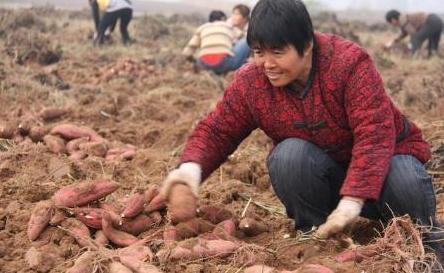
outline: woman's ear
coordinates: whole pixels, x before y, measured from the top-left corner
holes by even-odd
[[[311,55],[311,53],[313,49],[313,41],[310,41],[306,46],[304,50],[304,56],[308,56],[310,53]]]

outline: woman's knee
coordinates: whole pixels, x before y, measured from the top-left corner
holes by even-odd
[[[297,138],[288,138],[276,145],[268,159],[268,166],[270,167],[276,164],[288,166],[291,165],[298,165],[302,164],[307,163],[307,157],[310,149],[312,149],[314,145],[307,141]]]

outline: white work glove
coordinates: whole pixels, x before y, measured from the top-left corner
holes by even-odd
[[[329,215],[325,223],[320,226],[316,231],[315,236],[321,239],[325,239],[330,237],[335,234],[341,231],[348,225],[357,219],[361,212],[362,208],[364,204],[364,199],[354,197],[344,196],[340,201],[338,205],[334,211]]]
[[[179,168],[174,170],[170,172],[164,181],[161,188],[160,192],[167,200],[173,185],[178,184],[183,184],[189,186],[192,192],[197,199],[198,193],[199,185],[201,181],[201,174],[202,170],[199,164],[192,162],[187,162],[182,164],[181,164]]]

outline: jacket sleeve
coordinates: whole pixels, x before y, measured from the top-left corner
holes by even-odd
[[[201,44],[201,28],[198,28],[183,50],[182,53],[182,55],[188,56],[192,56],[200,46]]]
[[[201,165],[202,169],[202,181],[206,179],[210,174],[224,162],[231,153],[235,150],[242,140],[246,138],[257,126],[252,115],[247,103],[245,94],[247,90],[241,75],[236,75],[235,79],[225,91],[222,99],[218,102],[214,111],[200,121],[188,139],[185,147],[180,159],[181,163],[188,162],[195,162]]]
[[[383,86],[382,80],[368,54],[363,53],[352,69],[345,88],[345,106],[348,118],[348,122],[352,130],[354,137],[351,161],[348,168],[346,178],[340,191],[341,195],[357,197],[374,200],[378,199],[390,165],[390,161],[394,153],[395,143],[395,131],[394,116],[392,108],[392,103]]]

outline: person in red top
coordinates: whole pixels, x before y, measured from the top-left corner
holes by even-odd
[[[253,130],[260,128],[273,140],[274,146],[266,162],[274,191],[285,206],[288,216],[294,219],[296,228],[305,231],[317,226],[316,237],[327,238],[342,230],[359,216],[387,220],[396,215],[408,214],[423,225],[434,225],[436,201],[432,182],[423,165],[431,158],[430,146],[423,139],[420,129],[399,111],[385,91],[381,77],[368,53],[359,45],[335,35],[314,32],[311,19],[302,1],[296,0],[260,0],[253,9],[247,36],[248,43],[253,52],[254,62],[246,64],[238,70],[215,109],[198,124],[190,136],[180,158],[181,164],[166,177],[161,192],[168,198],[171,190],[179,184],[189,186],[189,193],[197,197],[199,184],[218,168],[237,147]],[[432,247],[439,252],[439,246],[436,242]]]

